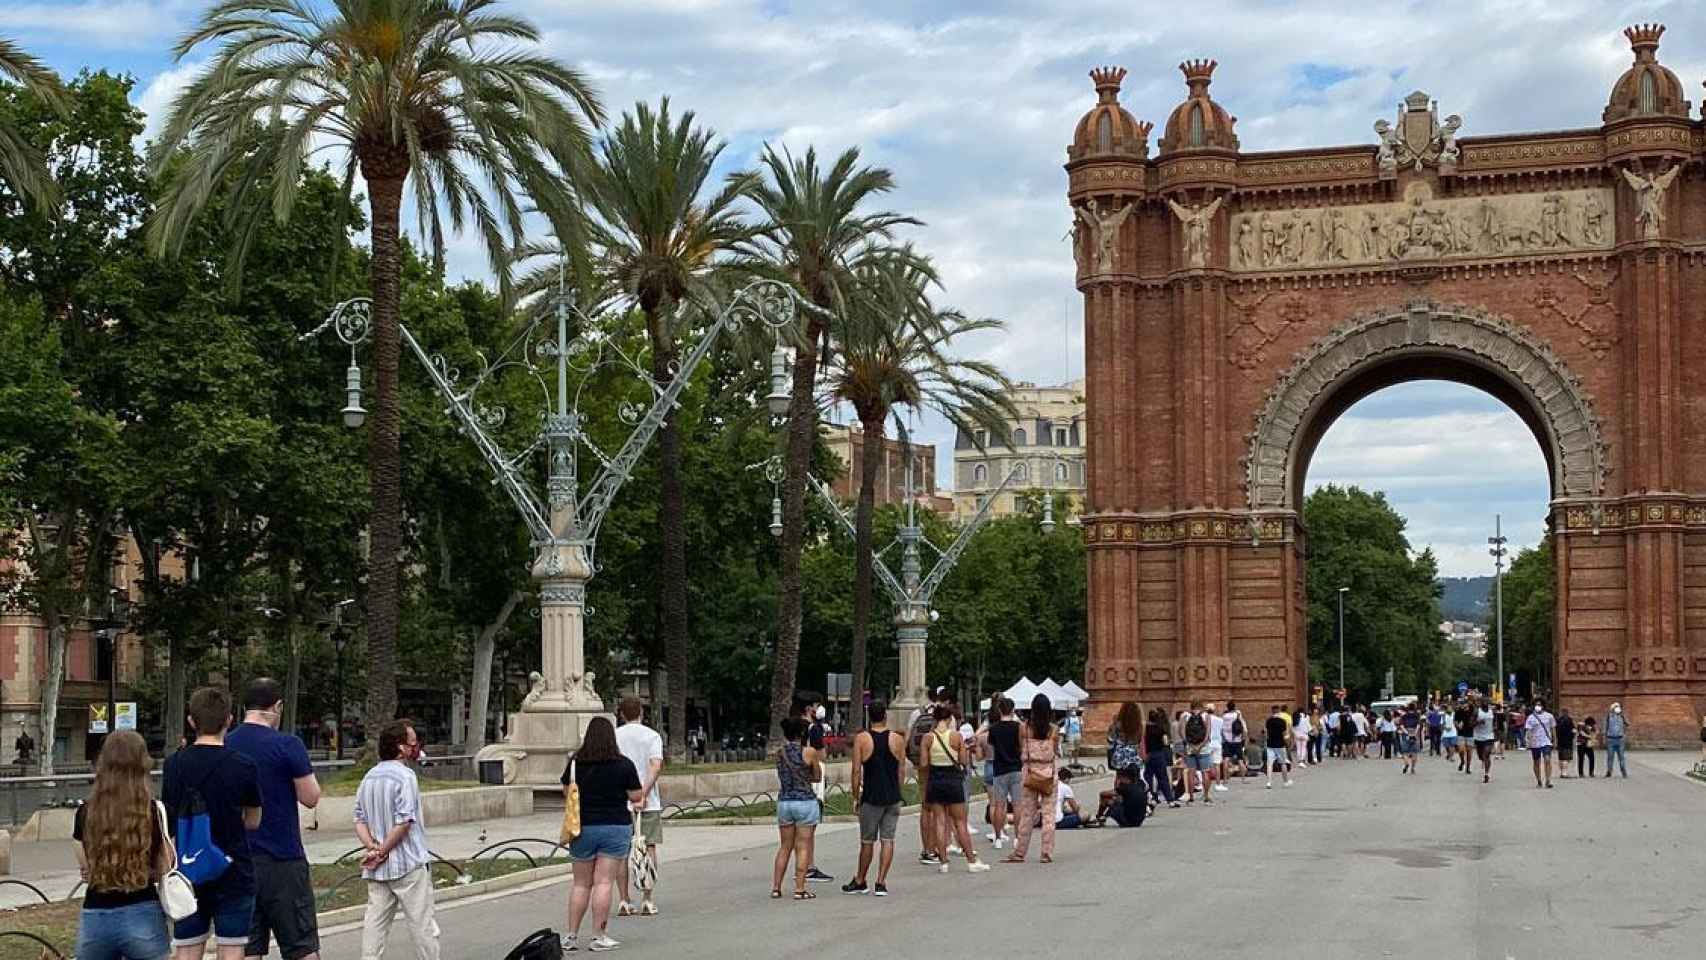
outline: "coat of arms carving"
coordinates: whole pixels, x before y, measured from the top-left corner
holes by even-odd
[[[1460,155],[1456,134],[1462,122],[1460,115],[1449,115],[1442,124],[1437,117],[1437,101],[1432,101],[1426,93],[1418,90],[1407,96],[1400,106],[1395,125],[1383,119],[1375,121],[1374,128],[1380,139],[1378,157],[1380,176],[1384,179],[1395,178],[1399,166],[1410,166],[1419,173],[1426,164],[1436,165],[1443,172],[1454,171]]]

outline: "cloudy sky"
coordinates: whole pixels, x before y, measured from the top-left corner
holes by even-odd
[[[1212,91],[1234,115],[1246,151],[1372,141],[1371,122],[1392,115],[1401,96],[1420,87],[1464,120],[1463,135],[1597,125],[1610,86],[1631,58],[1621,27],[1650,19],[1670,25],[1659,55],[1697,98],[1706,69],[1706,6],[1695,2],[1319,3],[1165,3],[1101,0],[1047,3],[898,0],[512,0],[506,5],[542,26],[550,52],[592,74],[612,112],[667,94],[729,140],[728,162],[745,166],[765,141],[832,152],[858,144],[868,162],[892,169],[900,187],[886,202],[927,222],[915,237],[943,269],[946,302],[1009,322],[1009,333],[963,346],[1025,380],[1056,383],[1082,373],[1082,338],[1069,309],[1074,294],[1061,162],[1074,123],[1095,99],[1085,71],[1102,63],[1127,67],[1124,102],[1138,118],[1160,122],[1185,93],[1177,62],[1201,56],[1219,60]],[[1352,482],[1386,490],[1409,520],[1412,543],[1433,546],[1448,574],[1483,573],[1493,512],[1503,512],[1514,543],[1533,543],[1540,534],[1548,489],[1540,451],[1515,416],[1481,393],[1450,385],[1414,384],[1371,396],[1332,427],[1312,466],[1309,482]],[[97,65],[134,74],[139,106],[156,113],[200,63],[201,50],[175,65],[165,51],[207,5],[203,0],[8,0],[0,5],[0,33],[20,40],[63,72]],[[486,274],[474,237],[452,250],[453,271],[476,278]],[[945,448],[946,432],[927,420],[920,432]]]

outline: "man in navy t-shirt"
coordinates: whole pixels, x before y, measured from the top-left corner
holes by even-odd
[[[224,690],[210,687],[195,690],[188,703],[188,717],[197,734],[193,743],[170,756],[164,767],[162,790],[180,857],[205,855],[205,851],[189,853],[177,835],[179,815],[191,812],[188,808],[193,793],[199,795],[205,806],[212,843],[230,859],[230,865],[217,879],[196,887],[197,911],[173,925],[173,944],[179,957],[199,957],[211,932],[217,939],[219,960],[241,960],[250,933],[255,901],[255,877],[247,832],[260,826],[262,813],[255,763],[224,744],[225,732],[231,718],[231,700]]]
[[[256,959],[268,955],[270,939],[276,939],[283,960],[317,960],[319,948],[312,881],[300,833],[297,804],[313,809],[322,795],[303,742],[296,736],[276,730],[282,714],[282,694],[275,680],[259,677],[248,686],[244,699],[244,721],[226,737],[226,744],[254,762],[263,806],[261,823],[247,835],[256,875],[255,912],[245,956]]]

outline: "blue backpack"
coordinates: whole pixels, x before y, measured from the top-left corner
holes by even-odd
[[[217,845],[212,836],[211,820],[201,788],[219,767],[217,763],[196,785],[188,789],[181,801],[177,815],[176,845],[178,869],[193,885],[199,887],[219,879],[231,865],[231,858]]]

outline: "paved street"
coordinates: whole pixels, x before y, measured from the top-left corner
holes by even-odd
[[[1506,959],[1700,956],[1706,933],[1699,897],[1706,875],[1698,829],[1706,787],[1680,778],[1681,755],[1654,755],[1633,765],[1631,780],[1560,781],[1552,791],[1535,790],[1525,758],[1497,760],[1490,787],[1430,757],[1415,777],[1399,775],[1396,763],[1370,760],[1302,772],[1294,789],[1265,791],[1257,780],[1238,785],[1212,808],[1165,811],[1140,830],[1062,833],[1054,865],[998,866],[990,874],[940,876],[905,860],[896,865],[888,900],[842,896],[837,888],[854,863],[856,828],[840,825],[820,828],[818,863],[839,879],[810,904],[767,900],[772,844],[664,863],[660,918],[612,921],[624,953],[681,958],[857,957],[1134,956],[1163,951],[1213,957]],[[548,886],[450,905],[440,915],[446,958],[498,958],[532,928],[564,925],[568,883],[556,880]],[[325,956],[332,960],[358,957],[358,929],[327,930]],[[902,824],[902,852],[915,859],[915,819]],[[405,944],[394,939],[391,956],[413,956]],[[720,828],[674,828],[667,837]]]

